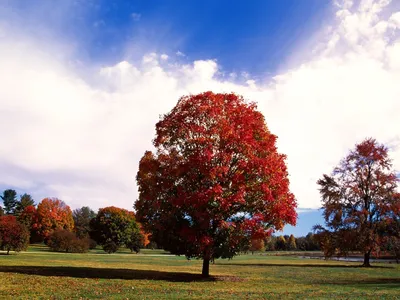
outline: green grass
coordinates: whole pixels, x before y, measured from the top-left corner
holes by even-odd
[[[82,298],[113,299],[264,299],[278,298],[287,299],[293,298],[380,299],[400,299],[400,265],[376,263],[374,268],[359,268],[357,263],[349,263],[311,259],[300,259],[288,256],[264,255],[242,255],[230,260],[217,260],[210,270],[213,277],[207,280],[201,278],[201,260],[187,260],[183,257],[171,256],[161,250],[145,250],[140,254],[134,254],[124,251],[110,255],[96,249],[86,254],[70,254],[49,252],[45,246],[31,246],[27,252],[10,255],[0,255],[0,299],[63,299],[67,298],[78,299]]]

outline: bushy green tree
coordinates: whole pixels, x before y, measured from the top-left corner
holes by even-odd
[[[128,234],[128,237],[125,243],[125,246],[133,252],[139,253],[141,248],[145,247],[144,246],[144,237],[141,232],[138,226],[136,226],[132,224],[132,226],[130,228],[130,234]]]
[[[132,249],[137,249],[136,246],[137,241],[136,238],[143,241],[143,236],[138,234],[140,230],[133,213],[123,209],[111,206],[112,207],[100,208],[97,216],[90,221],[90,229],[91,227],[90,235],[97,243],[103,246],[104,251],[111,253],[115,252],[123,245],[132,246]]]

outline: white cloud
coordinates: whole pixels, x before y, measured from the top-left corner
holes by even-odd
[[[275,76],[273,80],[262,85],[251,79],[251,74],[241,73],[246,82],[241,85],[234,82],[236,74],[221,78],[219,64],[214,60],[200,60],[185,64],[180,63],[168,64],[166,54],[149,53],[136,63],[124,61],[97,69],[90,84],[69,68],[67,63],[54,54],[52,49],[64,49],[54,45],[50,47],[40,42],[23,43],[29,38],[22,35],[14,39],[7,37],[0,41],[0,80],[2,84],[0,91],[0,138],[3,142],[0,152],[0,171],[8,176],[2,176],[1,185],[35,189],[36,197],[55,196],[65,200],[73,207],[88,205],[94,208],[110,205],[130,208],[137,196],[135,178],[139,160],[146,149],[151,149],[151,141],[154,136],[154,126],[160,115],[168,112],[182,95],[210,90],[217,92],[236,92],[258,103],[272,132],[278,136],[278,149],[287,155],[292,189],[302,208],[315,208],[320,206],[316,180],[324,173],[328,173],[355,143],[370,135],[391,145],[395,166],[400,170],[400,100],[400,59],[399,12],[393,11],[388,1],[364,1],[357,3],[341,1],[327,38],[316,42],[317,49],[312,58]],[[178,51],[177,56],[185,55]]]

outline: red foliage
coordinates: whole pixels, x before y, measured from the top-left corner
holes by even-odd
[[[36,208],[33,206],[27,206],[20,214],[18,217],[18,221],[22,224],[24,224],[29,229],[31,229],[33,223],[35,223],[36,217]]]
[[[0,248],[7,251],[7,255],[11,249],[18,252],[26,249],[28,245],[29,241],[29,231],[24,225],[20,224],[14,216],[9,215],[7,216],[0,216]]]
[[[265,246],[264,240],[259,238],[252,238],[249,250],[252,252],[256,251],[260,251],[264,250]]]
[[[275,145],[276,136],[270,133],[261,114],[253,103],[247,104],[242,97],[232,94],[215,94],[207,92],[199,95],[182,97],[173,110],[162,118],[156,125],[157,134],[153,145],[158,149],[156,154],[147,151],[141,160],[137,177],[140,195],[136,205],[138,220],[142,222],[146,230],[150,231],[159,244],[171,251],[189,256],[214,258],[220,255],[228,257],[237,253],[241,237],[266,236],[274,229],[282,229],[285,223],[296,224],[296,201],[289,189],[288,175],[285,163],[285,155],[278,153]],[[220,252],[217,248],[221,243],[230,250]]]
[[[36,214],[35,220],[32,227],[41,237],[45,239],[49,237],[50,233],[57,229],[64,229],[72,231],[74,227],[74,223],[71,208],[62,201],[56,198],[45,198],[38,204]]]

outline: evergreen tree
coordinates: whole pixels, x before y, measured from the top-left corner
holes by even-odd
[[[20,200],[16,202],[15,215],[20,215],[22,211],[24,211],[25,208],[29,206],[35,206],[34,200],[33,199],[31,195],[24,193],[24,194],[20,196]]]
[[[12,189],[8,189],[4,191],[2,196],[0,196],[3,201],[4,206],[4,210],[7,215],[14,215],[17,202],[16,195],[17,197],[17,195],[16,191]]]

